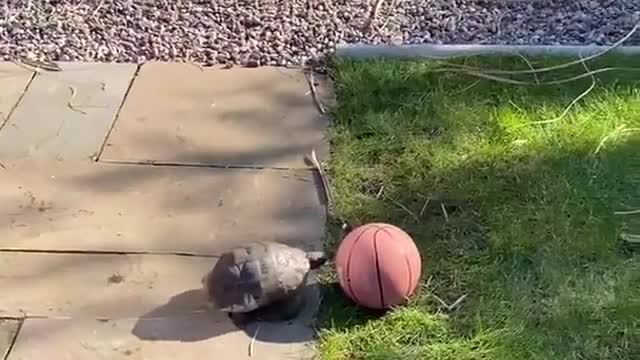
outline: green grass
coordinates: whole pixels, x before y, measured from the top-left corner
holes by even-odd
[[[618,71],[598,74],[595,88],[559,120],[543,124],[531,123],[559,118],[568,104],[591,85],[591,77],[560,86],[523,86],[483,80],[471,87],[477,78],[460,73],[433,71],[444,66],[436,61],[338,61],[334,69],[337,103],[331,130],[332,152],[328,170],[336,201],[336,214],[356,224],[380,220],[398,225],[411,234],[422,252],[424,281],[409,305],[376,315],[351,305],[334,285],[328,287],[321,319],[320,358],[329,360],[346,359],[637,359],[640,352],[640,258],[637,247],[620,239],[621,232],[640,232],[640,215],[615,215],[616,210],[640,209],[640,130],[640,93],[640,72]],[[519,58],[477,58],[454,61],[488,69],[528,69]],[[609,66],[640,67],[640,58],[609,57],[589,63],[591,69]],[[541,82],[585,73],[581,65],[541,75]],[[468,295],[457,309],[449,312],[441,309],[433,294],[450,304],[464,294]],[[536,68],[564,61],[568,59],[535,59]],[[339,233],[331,231],[327,245],[334,247]],[[530,74],[516,78],[534,81]],[[375,197],[383,185],[383,197]],[[446,220],[440,204],[448,210]],[[431,203],[422,211],[427,198]]]

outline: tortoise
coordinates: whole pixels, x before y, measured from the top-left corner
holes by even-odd
[[[303,305],[302,291],[306,284],[309,272],[322,266],[328,260],[324,252],[307,252],[278,242],[258,241],[234,249],[221,255],[218,261],[211,270],[203,279],[203,285],[213,306],[226,313],[233,319],[235,315],[242,317],[256,315],[262,320],[289,320],[296,316]]]

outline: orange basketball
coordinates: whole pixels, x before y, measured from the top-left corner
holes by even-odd
[[[420,254],[414,242],[408,234],[396,226],[382,223],[371,223],[356,228],[347,235],[339,246],[335,259],[336,270],[342,290],[355,302],[365,307],[373,309],[384,309],[405,303],[406,299],[413,294],[419,282],[421,274],[421,261]]]

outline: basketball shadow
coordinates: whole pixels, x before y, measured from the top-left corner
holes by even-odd
[[[325,279],[320,285],[322,293],[322,302],[317,317],[317,328],[346,329],[365,324],[370,321],[378,319],[388,313],[388,310],[379,310],[366,308],[357,304],[344,293],[339,283],[335,280]]]

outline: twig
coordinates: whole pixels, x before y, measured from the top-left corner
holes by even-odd
[[[594,89],[596,85],[596,79],[594,75],[592,75],[592,82],[590,86],[582,93],[571,102],[565,109],[561,115],[553,119],[533,122],[531,122],[524,125],[544,124],[553,123],[559,121],[564,118],[575,104],[590,93]],[[590,70],[584,61],[583,66],[589,74]]]
[[[86,112],[82,110],[75,107],[72,102],[76,95],[76,90],[73,86],[69,86],[71,93],[70,97],[67,103],[67,106],[72,110],[83,114],[86,115]]]
[[[382,196],[384,189],[384,185],[382,185],[376,195],[376,199],[380,199],[381,195]]]
[[[307,81],[308,81],[312,97],[318,109],[322,114],[326,114],[326,113],[325,109],[320,100],[318,96],[317,91],[315,84],[315,81],[312,69],[308,69],[306,72],[307,76]]]
[[[56,72],[62,71],[62,69],[56,64],[52,62],[43,62],[29,59],[25,58],[18,58],[13,60],[13,63],[17,65],[32,71],[39,72],[42,70]]]
[[[449,218],[448,213],[444,204],[445,203],[441,203],[440,206],[441,208],[446,222],[449,222]]]
[[[472,71],[481,71],[487,74],[500,74],[505,75],[528,74],[542,73],[569,67],[588,61],[595,59],[608,53],[619,47],[631,37],[637,31],[640,26],[640,22],[638,22],[625,36],[609,47],[602,51],[579,60],[576,60],[560,64],[543,68],[526,70],[489,70],[461,65],[450,64],[450,65]]]
[[[251,357],[253,356],[254,352],[254,346],[255,342],[260,330],[260,324],[258,324],[256,328],[256,330],[250,342],[248,352],[248,356]]]
[[[375,20],[379,12],[381,7],[384,2],[384,0],[376,0],[376,1],[371,12],[369,17],[365,25],[364,29],[365,33],[370,31]]]
[[[327,177],[322,166],[318,160],[314,148],[311,153],[311,159],[313,164],[318,172],[321,179],[325,195],[327,202],[327,212],[329,213],[333,206],[333,198]]]
[[[636,210],[622,211],[617,211],[613,213],[616,215],[625,215],[640,214],[640,209]]]

